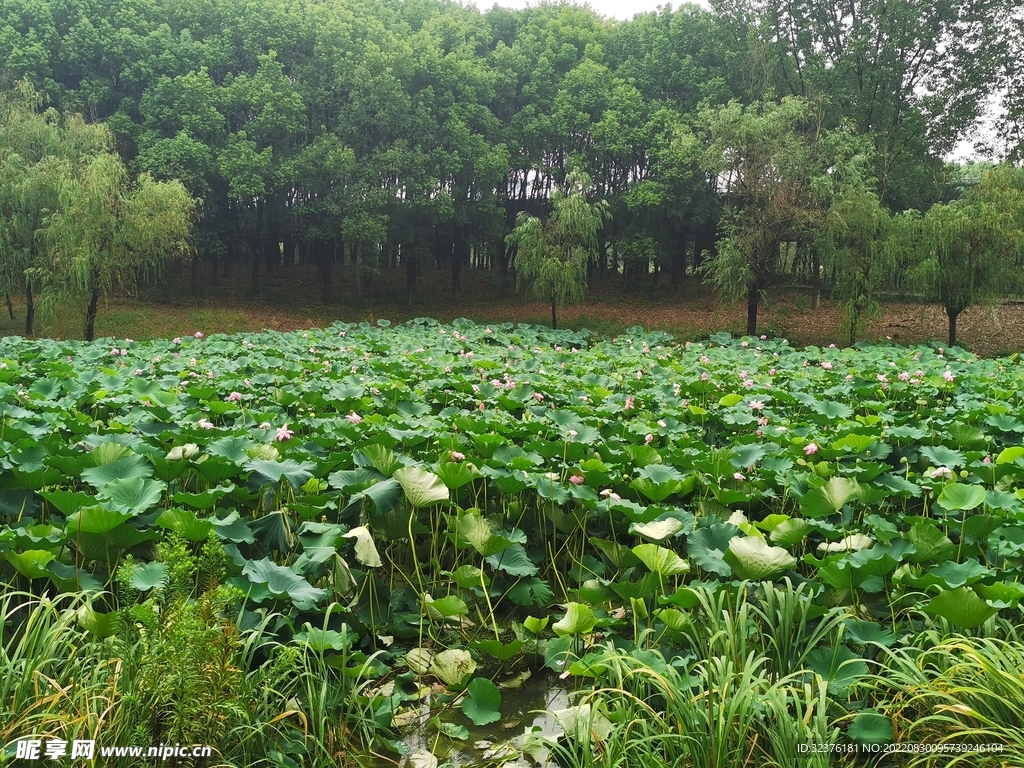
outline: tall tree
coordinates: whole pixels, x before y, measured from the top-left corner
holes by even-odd
[[[39,286],[28,272],[40,264],[49,256],[46,234],[50,214],[58,209],[60,187],[95,155],[110,148],[110,134],[103,126],[86,124],[78,115],[63,117],[54,109],[41,110],[43,96],[22,80],[13,91],[0,98],[0,288],[5,294],[22,293],[25,298],[25,335],[33,335],[35,316],[35,295]]]
[[[720,241],[717,254],[702,265],[703,275],[724,298],[735,300],[747,297],[747,334],[756,334],[758,309],[763,293],[777,278],[782,242],[798,240],[805,227],[820,214],[820,204],[812,198],[812,178],[824,172],[817,154],[820,131],[815,112],[809,103],[797,97],[789,97],[780,104],[761,102],[745,108],[735,101],[720,109],[704,109],[699,119],[708,139],[703,166],[717,180],[726,205],[719,224]]]
[[[557,188],[552,198],[553,211],[545,221],[524,212],[519,215],[517,226],[507,239],[518,248],[515,263],[518,287],[528,284],[531,292],[537,299],[550,301],[553,328],[557,328],[557,305],[580,301],[586,296],[588,264],[598,256],[598,238],[608,215],[607,201],[589,202],[586,195],[591,185],[591,178],[581,171],[572,171],[567,178],[565,188]]]
[[[874,136],[876,152],[874,162],[881,198],[897,210],[929,204],[939,196],[931,177],[941,166],[939,159],[967,134],[984,112],[993,77],[1004,57],[1003,20],[1015,12],[1018,4],[1009,0],[900,0],[851,0],[840,5],[824,0],[778,3],[767,0],[714,0],[713,4],[720,26],[732,37],[728,47],[745,53],[730,71],[757,73],[743,83],[749,100],[792,94],[813,100],[825,97],[831,101],[833,126],[843,119],[851,120],[860,134]]]
[[[60,189],[59,208],[50,218],[48,233],[50,251],[44,263],[28,270],[41,284],[41,309],[51,318],[61,305],[85,305],[85,340],[93,340],[100,296],[112,290],[135,291],[138,279],[155,276],[167,260],[188,254],[193,200],[179,181],[156,182],[144,174],[133,185],[120,158],[113,153],[101,153],[75,176],[64,179]]]
[[[983,174],[980,181],[960,199],[946,204],[935,204],[920,218],[918,227],[909,227],[903,236],[916,247],[920,259],[911,276],[921,289],[925,300],[942,304],[948,318],[948,342],[951,347],[957,343],[957,318],[968,307],[1015,287],[1019,290],[1019,259],[1024,251],[1024,170],[1004,164]]]
[[[854,344],[864,320],[876,314],[880,310],[874,294],[895,274],[900,239],[893,237],[893,217],[881,203],[875,191],[875,181],[871,174],[870,150],[850,155],[844,151],[815,186],[815,193],[827,209],[820,225],[812,234],[811,246],[824,254],[836,276],[835,294],[845,305],[844,329],[849,345]],[[864,145],[863,141],[840,133],[836,138],[843,143],[852,141]]]

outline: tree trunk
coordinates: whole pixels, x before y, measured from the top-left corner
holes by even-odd
[[[6,305],[8,309],[10,319],[14,320],[15,318],[13,305],[11,297],[9,293],[5,294]]]
[[[747,313],[747,335],[756,336],[757,318],[759,299],[759,291],[756,285],[752,285],[748,290]]]
[[[26,280],[26,309],[25,332],[26,337],[32,336],[34,332],[34,316],[35,312],[33,290],[31,281]]]
[[[407,288],[408,306],[411,307],[413,303],[413,299],[416,288],[416,260],[414,257],[402,255],[405,260]]]
[[[948,345],[951,347],[955,346],[957,341],[957,320],[961,310],[947,306],[946,308],[948,319]]]
[[[252,262],[251,287],[253,291],[257,291],[259,287],[259,268],[260,256],[259,249],[255,247],[250,247]]]
[[[321,241],[317,241],[310,246],[315,249],[317,266],[321,279],[321,298],[324,303],[330,303],[332,300],[332,279],[331,270],[333,258],[333,250],[328,242]]]
[[[813,249],[811,269],[812,269],[812,288],[813,292],[812,301],[812,309],[816,310],[820,308],[821,290],[821,272],[820,257],[817,249]]]
[[[687,239],[684,237],[676,239],[676,247],[671,262],[671,268],[670,287],[673,292],[677,290],[686,267],[686,261]]]
[[[361,271],[359,267],[358,254],[358,244],[354,241],[352,241],[349,246],[350,250],[350,255],[352,264],[355,271],[357,297],[361,299],[363,294]]]
[[[93,342],[95,335],[95,322],[98,310],[98,306],[99,290],[98,286],[94,286],[92,290],[87,312],[85,332],[85,340],[89,342]]]
[[[556,300],[556,298],[552,295],[551,302],[551,308],[552,326],[553,330],[557,330]]]

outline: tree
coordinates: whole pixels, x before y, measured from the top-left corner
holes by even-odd
[[[921,289],[925,300],[941,304],[948,316],[948,345],[956,345],[958,316],[967,308],[1008,289],[1009,283],[1019,275],[1016,263],[1024,247],[1024,171],[1006,164],[982,174],[978,184],[966,192],[963,198],[944,204],[936,204],[917,220],[918,226],[907,228],[904,237],[912,248],[915,243],[919,261],[910,276]]]
[[[845,330],[849,345],[854,344],[863,320],[877,313],[879,308],[874,298],[875,290],[895,272],[897,241],[892,236],[893,220],[888,210],[882,206],[870,175],[870,152],[855,154],[850,160],[837,162],[816,186],[816,192],[827,207],[822,226],[817,231],[814,246],[831,258],[837,276],[835,293],[845,304]]]
[[[0,289],[7,295],[22,292],[26,300],[25,335],[30,336],[34,331],[36,285],[27,272],[47,258],[46,228],[50,214],[58,208],[60,186],[96,154],[110,149],[110,133],[101,126],[86,124],[77,114],[63,118],[54,108],[41,111],[42,97],[27,82],[20,82],[11,93],[0,95]]]
[[[608,216],[608,206],[605,200],[590,204],[585,195],[591,184],[591,178],[583,172],[575,171],[570,173],[563,188],[556,188],[552,197],[553,211],[544,221],[525,212],[519,214],[516,227],[506,240],[518,248],[515,260],[517,289],[528,282],[532,294],[538,299],[550,301],[553,328],[557,328],[557,306],[569,302],[579,302],[585,297],[587,288],[587,265],[598,256],[598,237]]]
[[[51,215],[47,232],[50,250],[43,264],[27,271],[41,283],[41,308],[46,316],[52,317],[58,305],[86,303],[84,332],[86,340],[93,341],[100,294],[113,290],[135,291],[139,277],[154,276],[167,260],[190,254],[189,238],[194,202],[180,182],[155,182],[145,173],[132,185],[121,159],[113,153],[100,153],[80,173],[65,179],[61,185],[58,210]]]
[[[718,180],[726,205],[719,224],[720,240],[717,254],[702,265],[702,273],[721,295],[733,301],[747,296],[747,335],[756,334],[758,307],[763,293],[776,279],[782,242],[795,241],[821,210],[811,195],[811,178],[822,173],[816,152],[820,134],[811,105],[803,99],[790,96],[779,104],[760,102],[745,108],[735,101],[721,108],[703,110],[699,118],[708,140],[704,161],[704,169]]]

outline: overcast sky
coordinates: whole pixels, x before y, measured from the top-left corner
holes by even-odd
[[[590,0],[589,5],[599,14],[620,19],[629,19],[638,13],[656,10],[659,5],[665,5],[667,0]],[[496,5],[514,9],[520,9],[530,5],[538,5],[538,1],[518,0],[476,0],[475,4],[481,11],[485,11]],[[672,7],[677,7],[680,3],[674,2]],[[576,2],[577,5],[583,5],[583,2]],[[471,0],[467,0],[465,4],[470,4]]]

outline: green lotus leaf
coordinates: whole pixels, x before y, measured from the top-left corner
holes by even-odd
[[[47,550],[26,550],[20,553],[12,551],[3,552],[3,557],[21,574],[30,579],[48,578],[50,574],[46,566],[55,558],[55,554]]]
[[[675,552],[670,549],[654,544],[642,544],[632,548],[633,554],[652,572],[662,577],[667,577],[689,572],[689,564]]]
[[[99,496],[114,507],[130,511],[134,514],[140,514],[159,503],[166,488],[166,484],[160,481],[139,477],[113,480],[102,487],[99,491]]]
[[[861,490],[859,485],[856,481],[849,478],[836,476],[832,478],[820,488],[814,488],[807,492],[800,500],[801,510],[806,517],[827,517],[840,511],[845,504],[851,500],[860,496]]]
[[[999,611],[983,599],[971,587],[963,586],[956,589],[947,590],[932,598],[925,606],[925,611],[945,619],[958,626],[968,629],[974,629],[984,623]]]
[[[278,597],[287,597],[301,610],[310,610],[327,595],[327,590],[312,587],[306,580],[289,569],[274,563],[267,557],[259,561],[249,561],[243,569],[243,573],[253,584],[265,584],[270,593]]]
[[[474,678],[467,687],[466,697],[462,700],[462,711],[475,725],[481,726],[500,720],[501,693],[497,686],[487,678]]]
[[[755,581],[769,580],[796,566],[796,559],[785,549],[768,545],[764,540],[758,537],[735,537],[730,540],[728,548],[723,557],[739,578]]]
[[[449,500],[449,490],[438,476],[419,467],[412,466],[401,468],[394,472],[394,478],[401,486],[410,505],[415,508],[427,507]]]
[[[566,613],[559,621],[551,626],[558,637],[569,637],[587,634],[597,626],[597,619],[590,607],[573,601],[565,605]]]
[[[102,505],[94,505],[82,508],[67,518],[65,529],[68,536],[73,537],[79,532],[100,534],[112,531],[127,520],[133,517],[133,513],[119,509],[111,509]]]
[[[938,504],[946,510],[971,510],[983,504],[986,498],[986,491],[983,487],[958,483],[951,483],[944,487],[937,500]]]

